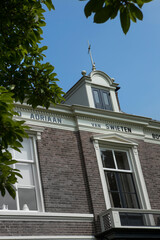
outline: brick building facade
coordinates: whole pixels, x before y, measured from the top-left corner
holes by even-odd
[[[15,109],[20,115],[17,120],[24,119],[29,127],[29,139],[25,139],[23,143],[24,147],[21,154],[11,150],[14,158],[20,162],[13,167],[20,169],[23,176],[15,186],[17,190],[16,200],[12,200],[9,195],[0,198],[0,220],[1,224],[0,239],[18,239],[22,240],[35,239],[45,239],[49,240],[58,239],[78,239],[82,240],[115,239],[149,239],[153,238],[160,239],[160,130],[160,123],[149,118],[127,114],[120,110],[117,96],[118,86],[108,75],[100,71],[93,70],[87,77],[84,71],[82,78],[65,94],[66,102],[55,107],[51,107],[47,110],[39,107],[35,110],[26,105],[16,104]]]

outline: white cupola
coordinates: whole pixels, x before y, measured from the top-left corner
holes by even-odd
[[[95,108],[112,111],[116,112],[120,111],[118,98],[117,96],[117,92],[119,89],[118,84],[114,82],[114,79],[109,77],[106,73],[94,69],[87,77],[86,72],[87,71],[82,71],[82,73],[83,77],[66,93],[64,97],[67,100],[63,103],[67,104],[72,105],[76,104],[86,106],[93,108]]]

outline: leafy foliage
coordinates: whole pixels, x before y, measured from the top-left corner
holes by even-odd
[[[53,73],[54,67],[49,63],[42,63],[45,56],[43,52],[48,47],[38,47],[42,39],[42,27],[46,25],[44,15],[45,10],[41,7],[45,4],[50,10],[55,8],[54,7],[51,0],[25,0],[21,1],[17,0],[12,0],[8,1],[2,1],[0,11],[0,85],[10,89],[10,85],[15,87],[11,90],[14,100],[23,103],[24,99],[27,99],[27,103],[31,105],[35,108],[38,105],[48,108],[51,102],[56,104],[62,101],[62,89],[57,84],[58,79],[56,77],[56,73]]]
[[[14,185],[17,180],[17,176],[21,176],[18,170],[12,169],[12,165],[16,163],[9,151],[9,147],[19,151],[22,146],[21,143],[27,135],[25,132],[26,128],[23,121],[14,121],[14,115],[16,114],[13,110],[13,101],[18,101],[23,104],[24,100],[34,108],[40,105],[48,108],[52,102],[54,104],[60,103],[63,99],[62,95],[63,95],[62,89],[57,84],[56,72],[54,73],[54,67],[49,63],[44,61],[44,52],[48,47],[39,47],[42,40],[42,27],[46,25],[44,15],[46,6],[50,10],[55,10],[51,0],[25,0],[21,1],[17,0],[6,0],[1,2],[0,15],[0,95],[0,190],[3,197],[6,191],[7,190],[12,197],[15,198],[15,194]]]
[[[25,131],[27,127],[23,125],[24,121],[16,121],[13,119],[14,115],[19,115],[12,109],[14,108],[12,94],[5,89],[6,88],[0,87],[0,190],[3,197],[5,194],[5,188],[9,192],[12,197],[15,198],[15,192],[13,184],[17,181],[17,176],[21,177],[19,170],[15,169],[12,169],[12,165],[18,161],[12,160],[12,156],[8,149],[9,147],[16,150],[16,151],[20,151],[21,146],[22,148],[21,142],[23,141],[23,137],[27,137],[27,135]]]
[[[127,33],[130,27],[130,21],[137,22],[137,19],[142,21],[143,17],[143,14],[141,10],[142,6],[146,3],[153,1],[151,0],[89,0],[85,7],[84,11],[87,18],[93,13],[94,15],[94,22],[97,23],[103,23],[109,20],[109,19],[113,19],[117,17],[119,11],[120,13],[120,20],[122,29],[125,34]],[[82,1],[87,1],[85,0],[79,0]]]

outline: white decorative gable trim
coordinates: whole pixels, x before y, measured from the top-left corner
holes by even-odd
[[[124,137],[119,134],[115,133],[116,134],[97,134],[91,137],[93,138],[90,138],[94,141],[102,142],[106,142],[118,144],[122,145],[133,146],[138,146],[138,143],[132,141],[127,138]]]
[[[101,78],[107,83],[103,86],[105,87],[105,85],[108,85],[108,87],[112,87],[116,88],[119,84],[115,83],[113,78],[111,78],[105,73],[101,71],[99,71],[95,70],[97,71],[92,71],[89,76],[90,76],[90,77],[92,80],[92,82],[94,78],[97,77]]]

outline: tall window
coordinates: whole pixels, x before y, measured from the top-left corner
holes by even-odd
[[[16,197],[15,201],[9,194],[6,190],[6,194],[4,197],[0,197],[0,209],[17,210],[38,210],[37,199],[37,187],[38,189],[37,182],[37,172],[35,160],[35,153],[33,145],[33,139],[31,138],[27,138],[29,139],[24,139],[22,144],[23,146],[20,153],[12,149],[11,148],[12,158],[18,161],[18,163],[13,165],[13,168],[19,169],[21,174],[24,178],[18,178],[18,183],[15,184],[16,193]]]
[[[110,95],[109,91],[95,88],[92,88],[93,96],[96,109],[97,108],[109,110],[113,110],[111,102]]]
[[[130,166],[129,161],[128,153],[124,151],[115,150],[107,149],[101,149],[101,157],[104,171],[108,189],[111,205],[112,207],[129,208],[139,208],[139,204],[135,186],[133,177],[133,173]]]

